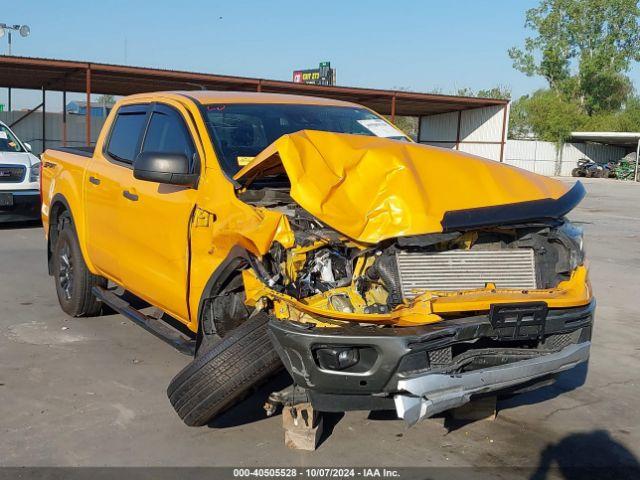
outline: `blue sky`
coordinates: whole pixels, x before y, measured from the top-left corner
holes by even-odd
[[[32,34],[27,38],[14,37],[13,54],[18,55],[70,59],[288,80],[295,68],[314,68],[321,60],[329,60],[337,70],[337,80],[340,85],[382,88],[404,88],[416,91],[438,90],[448,94],[465,86],[476,90],[501,84],[511,87],[514,98],[545,85],[542,79],[528,77],[513,69],[506,52],[509,47],[522,44],[527,32],[524,28],[524,12],[538,0],[428,0],[418,1],[362,0],[270,1],[242,0],[226,1],[166,0],[37,1],[11,1],[11,8],[3,8],[0,22],[29,24]],[[14,98],[14,108],[31,107],[38,97],[35,93],[17,92]],[[636,85],[640,79],[639,70],[636,66],[630,74]],[[6,103],[6,89],[0,89],[0,103]],[[0,42],[0,50],[6,53],[6,35]]]

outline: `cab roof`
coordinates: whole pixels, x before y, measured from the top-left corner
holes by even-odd
[[[186,91],[174,91],[145,93],[133,95],[126,98],[133,98],[148,99],[151,97],[168,97],[182,100],[186,97],[192,98],[204,105],[222,103],[228,104],[230,103],[293,104],[356,107],[360,107],[360,105],[354,103],[338,100],[312,96],[285,94],[230,91],[198,90],[190,90]]]

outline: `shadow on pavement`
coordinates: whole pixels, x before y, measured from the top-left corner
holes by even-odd
[[[550,385],[527,392],[506,396],[501,396],[498,403],[498,411],[525,405],[537,404],[557,397],[582,386],[586,380],[588,369],[588,362],[580,364],[573,368],[557,375],[554,383]]]
[[[42,223],[39,219],[37,220],[33,220],[17,222],[0,222],[0,230],[14,230],[23,229],[42,228]]]
[[[260,421],[267,418],[265,411],[263,407],[268,397],[272,392],[281,390],[292,384],[292,380],[288,373],[284,369],[256,390],[241,402],[228,410],[208,424],[209,428],[221,429],[239,426]],[[323,429],[317,447],[323,444],[331,435],[336,426],[344,416],[344,413],[322,412]],[[273,416],[280,416],[282,411],[278,408],[278,412]]]
[[[543,480],[549,478],[558,478],[581,480],[606,478],[611,479],[635,479],[640,478],[640,464],[635,456],[623,445],[612,438],[606,430],[596,430],[591,432],[571,434],[556,443],[549,443],[541,453],[538,466],[529,480]]]
[[[209,428],[227,428],[234,427],[256,422],[267,418],[263,405],[266,401],[270,393],[281,390],[292,384],[292,380],[288,373],[283,369],[282,371],[258,388],[251,394],[242,401],[228,410],[208,424]]]
[[[344,416],[346,414],[343,412],[326,412],[322,414],[323,428],[321,436],[318,443],[317,447],[320,447],[331,435],[333,431],[336,426]]]

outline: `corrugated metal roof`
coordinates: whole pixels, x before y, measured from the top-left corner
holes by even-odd
[[[640,138],[640,132],[572,132],[570,138],[572,140],[592,142],[614,145],[629,146],[636,146]]]
[[[283,81],[172,70],[43,58],[0,56],[0,87],[58,90],[86,92],[87,72],[90,71],[91,93],[123,95],[154,91],[191,89],[196,90],[251,91],[318,96],[362,104],[384,114],[391,114],[395,102],[395,115],[428,115],[494,105],[506,105],[508,100],[431,94],[425,93],[348,87],[309,85]]]

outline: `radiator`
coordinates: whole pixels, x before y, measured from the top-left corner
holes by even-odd
[[[492,251],[484,250],[456,250],[441,252],[399,252],[396,256],[403,297],[410,299],[424,291],[451,291],[484,288],[487,283],[494,283],[498,289],[536,289],[536,275],[534,253],[532,249],[505,249]]]

